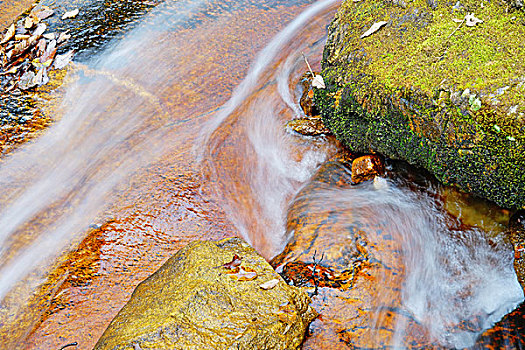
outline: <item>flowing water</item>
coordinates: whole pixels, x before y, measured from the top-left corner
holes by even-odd
[[[348,289],[332,293],[324,288],[314,300],[322,316],[315,321],[304,348],[333,349],[333,339],[325,335],[366,328],[367,345],[407,347],[412,339],[442,347],[471,347],[477,336],[524,300],[512,266],[512,250],[496,230],[473,227],[488,218],[474,219],[474,226],[450,224],[468,218],[464,213],[453,220],[436,197],[437,189],[415,191],[403,181],[389,179],[376,186],[369,184],[347,188],[334,185],[313,186],[319,166],[341,149],[331,137],[301,138],[286,131],[285,122],[302,114],[297,103],[301,92],[298,82],[305,69],[302,53],[318,68],[327,26],[339,3],[335,0],[305,1],[213,1],[195,0],[164,2],[151,11],[133,31],[107,45],[104,51],[75,65],[56,110],[59,120],[33,143],[23,146],[0,164],[0,296],[0,339],[7,348],[53,349],[75,341],[80,349],[90,349],[136,285],[188,241],[240,235],[268,259],[280,254],[291,239],[300,240],[300,229],[290,224],[294,217],[319,217],[336,213],[338,230],[315,223],[316,239],[326,240],[326,263],[346,269],[340,252],[354,243],[356,230],[366,226],[370,246],[378,247],[374,257],[383,264],[362,290],[373,290],[374,299],[362,297],[363,305],[337,304],[326,300],[347,300]],[[381,332],[384,307],[400,309],[411,318],[395,318],[390,334]],[[340,314],[353,315],[360,308],[366,317],[336,322]],[[340,347],[356,345],[338,336]],[[464,330],[460,324],[474,321],[474,329]],[[296,258],[309,250],[295,251]]]

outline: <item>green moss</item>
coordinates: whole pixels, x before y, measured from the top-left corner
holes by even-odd
[[[523,12],[507,13],[492,2],[481,8],[477,1],[461,1],[465,8],[457,11],[444,4],[433,10],[428,8],[425,0],[413,0],[406,9],[379,1],[345,2],[331,25],[323,61],[323,73],[328,89],[316,91],[316,100],[320,107],[326,125],[353,150],[366,152],[372,150],[382,153],[390,157],[403,159],[429,170],[440,180],[493,200],[505,207],[525,207],[525,98],[525,41],[525,21]],[[468,11],[485,21],[481,25],[470,27],[453,22],[453,18],[462,19]],[[359,36],[374,23],[381,20],[390,22],[382,30],[362,40]]]

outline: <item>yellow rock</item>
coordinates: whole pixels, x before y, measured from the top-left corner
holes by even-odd
[[[182,249],[165,263],[160,269],[137,287],[130,300],[113,320],[96,345],[94,349],[200,349],[281,349],[286,350],[299,348],[308,325],[316,316],[307,294],[299,288],[287,285],[265,260],[252,248],[237,237],[214,242],[194,242]],[[239,268],[254,270],[258,276],[252,280],[243,281],[232,277]],[[272,289],[264,290],[258,285],[278,278],[280,282]],[[222,266],[233,261],[235,255],[242,258],[239,266]]]

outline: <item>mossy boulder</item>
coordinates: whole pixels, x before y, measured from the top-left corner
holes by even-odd
[[[445,184],[453,184],[466,191],[489,199],[504,207],[513,208],[525,208],[525,14],[518,4],[493,1],[466,0],[449,2],[420,0],[406,1],[390,1],[372,0],[356,2],[350,0],[343,3],[329,28],[329,34],[323,57],[322,72],[327,88],[315,90],[315,100],[326,126],[353,151],[366,152],[374,151],[427,169]],[[379,20],[387,22],[380,30],[367,37],[360,36]],[[465,16],[471,12],[483,22],[471,27],[466,25]]]
[[[309,305],[310,299],[304,290],[286,284],[282,279],[260,255],[240,239],[231,238],[215,242],[194,242],[182,249],[165,263],[160,269],[137,287],[130,300],[113,320],[96,345],[94,349],[214,349],[297,349],[302,342],[308,325],[317,315]]]

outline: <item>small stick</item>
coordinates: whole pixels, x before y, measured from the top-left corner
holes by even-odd
[[[309,70],[312,75],[312,77],[315,76],[315,75],[312,70],[311,67],[308,62],[306,57],[304,53],[302,53],[302,55],[307,65]],[[315,254],[314,255],[315,257]]]
[[[466,15],[463,19],[451,34],[447,37],[446,41],[448,41],[454,33],[458,30],[459,30],[459,29],[466,20]]]
[[[79,344],[76,342],[72,342],[74,343],[67,344],[61,347],[59,350],[63,350],[67,348],[67,347],[76,346]]]
[[[318,293],[318,282],[316,278],[316,268],[318,264],[319,263],[323,260],[324,256],[324,252],[322,255],[321,259],[318,261],[316,261],[316,251],[315,249],[313,257],[314,265],[313,270],[314,288],[314,293],[311,295],[317,295]]]

